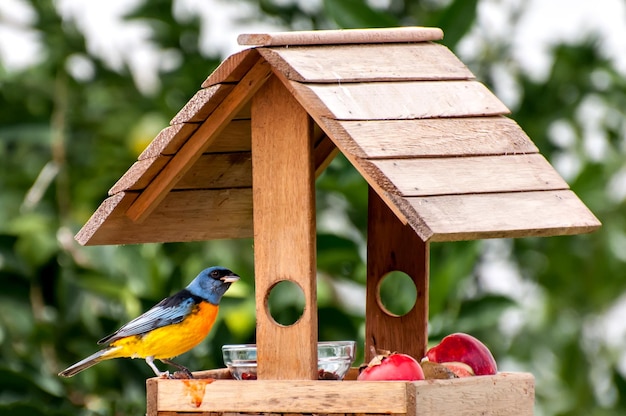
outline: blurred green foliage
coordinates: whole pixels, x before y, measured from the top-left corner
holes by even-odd
[[[150,93],[137,88],[128,65],[116,69],[88,50],[83,33],[71,19],[63,19],[53,0],[27,0],[35,15],[32,27],[42,43],[43,60],[21,71],[9,71],[0,60],[0,277],[0,413],[15,415],[107,415],[142,414],[145,410],[144,381],[152,372],[141,360],[117,360],[101,364],[69,380],[59,379],[56,372],[96,350],[95,341],[183,286],[205,265],[225,264],[244,277],[226,296],[219,319],[207,341],[179,359],[193,369],[222,367],[221,344],[254,341],[254,284],[251,240],[110,247],[79,247],[72,238],[143,148],[194,93],[223,57],[205,55],[199,45],[201,20],[174,18],[172,0],[147,1],[127,16],[129,21],[149,24],[152,45],[177,57],[172,65],[159,67],[161,87]],[[435,244],[431,247],[430,338],[433,343],[449,332],[466,331],[484,340],[492,349],[503,370],[532,371],[537,379],[537,415],[621,415],[626,411],[625,330],[608,319],[624,300],[625,225],[626,81],[599,50],[597,39],[556,46],[552,51],[553,65],[546,79],[533,78],[516,65],[509,39],[478,43],[467,63],[478,77],[498,92],[497,68],[507,68],[520,99],[512,105],[513,116],[551,162],[566,169],[569,184],[606,225],[598,232],[584,236]],[[367,187],[363,180],[340,155],[318,180],[319,339],[355,339],[363,343]],[[385,7],[373,7],[366,0],[323,1],[312,7],[296,1],[246,0],[260,11],[256,17],[294,29],[418,25],[443,27],[446,36],[443,43],[455,51],[476,23],[478,1],[389,1]],[[290,295],[279,302],[282,313],[289,315],[299,307]],[[88,67],[87,76],[77,76],[70,70],[76,61]]]

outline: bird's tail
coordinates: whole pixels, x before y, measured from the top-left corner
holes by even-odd
[[[102,361],[114,358],[117,356],[113,353],[119,348],[115,347],[110,347],[100,350],[95,353],[76,363],[64,370],[57,374],[60,376],[65,377],[71,377],[80,372]]]

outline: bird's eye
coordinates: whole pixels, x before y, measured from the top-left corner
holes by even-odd
[[[214,278],[218,278],[219,276],[219,272],[216,270],[215,270],[211,272],[211,277]]]

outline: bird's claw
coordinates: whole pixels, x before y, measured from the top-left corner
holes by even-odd
[[[192,373],[191,372],[187,370],[188,371],[176,371],[169,377],[172,379],[192,379],[194,378]]]

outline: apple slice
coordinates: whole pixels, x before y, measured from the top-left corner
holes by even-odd
[[[454,333],[443,338],[441,342],[427,351],[426,357],[429,361],[443,364],[450,363],[447,367],[451,369],[459,369],[463,367],[458,364],[463,363],[470,367],[474,375],[492,375],[497,373],[497,364],[490,350],[478,339],[470,335],[463,333]],[[472,375],[466,368],[464,376]]]

